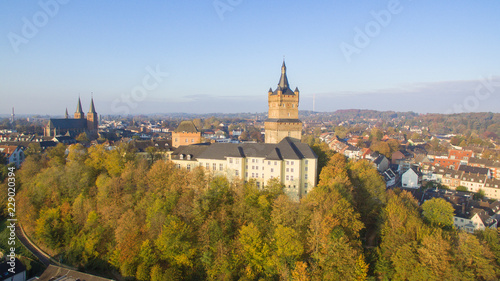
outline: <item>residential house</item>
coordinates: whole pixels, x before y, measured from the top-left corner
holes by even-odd
[[[411,166],[407,171],[403,173],[401,180],[402,184],[402,187],[407,188],[411,188],[415,189],[420,188],[422,179],[422,175],[415,166]]]
[[[383,176],[386,183],[386,187],[390,187],[395,185],[397,180],[397,173],[390,168],[389,168],[383,172],[382,173],[381,175]]]
[[[472,205],[469,209],[468,207],[465,212],[455,212],[454,220],[454,224],[455,228],[471,233],[475,231],[481,230],[485,230],[487,227],[492,228],[497,228],[497,219],[493,216],[489,215],[487,211],[479,208],[474,208]]]
[[[462,162],[462,160],[458,159],[451,159],[435,158],[433,164],[435,166],[440,167],[444,167],[450,169],[458,170],[458,169]]]
[[[377,171],[382,172],[388,169],[389,167],[389,161],[384,155],[380,154],[373,162],[374,166],[376,167]]]
[[[464,150],[450,149],[449,152],[448,158],[451,159],[456,159],[463,160],[467,162],[468,162],[468,160],[474,156],[474,155],[473,151],[468,150]]]
[[[343,154],[350,159],[359,160],[363,154],[363,152],[361,148],[354,146],[350,145],[344,150]]]
[[[500,162],[487,159],[476,158],[474,157],[469,159],[468,164],[469,166],[487,168],[491,170],[492,177],[499,179],[500,179]]]
[[[469,166],[467,165],[460,165],[458,170],[466,173],[475,174],[486,176],[489,178],[491,178],[491,174],[490,169],[486,168]]]
[[[477,192],[481,189],[484,189],[485,182],[487,178],[486,176],[475,174],[471,174],[463,172],[460,178],[460,185],[466,187],[468,191],[476,193]]]
[[[5,164],[15,164],[15,165],[18,169],[23,161],[24,161],[25,157],[23,149],[21,146],[1,145],[0,146],[0,154],[4,154],[3,155],[6,159],[7,163]]]
[[[413,163],[413,159],[414,155],[410,152],[406,150],[399,150],[395,152],[394,152],[391,157],[392,161],[391,164],[397,164],[400,166],[399,169],[403,173],[411,167]]]
[[[485,193],[485,196],[488,198],[499,200],[500,200],[500,180],[498,179],[486,179],[483,189]]]

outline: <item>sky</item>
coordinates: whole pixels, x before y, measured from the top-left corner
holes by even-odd
[[[97,113],[119,115],[183,112],[188,113],[210,113],[267,112],[267,93],[270,87],[276,89],[284,57],[290,86],[300,90],[299,110],[334,111],[340,109],[364,109],[406,111],[425,113],[500,112],[500,1],[440,1],[412,0],[360,1],[228,0],[98,1],[54,0],[24,1],[6,0],[0,2],[0,114],[10,114],[13,106],[17,114],[63,115],[66,109],[72,114],[80,96],[84,111],[88,111],[92,95]]]

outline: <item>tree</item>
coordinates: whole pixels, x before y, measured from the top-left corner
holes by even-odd
[[[257,227],[252,223],[242,227],[239,232],[239,237],[238,241],[241,246],[240,250],[247,266],[246,271],[249,278],[254,278],[263,274],[265,270],[268,266],[270,251],[269,245],[264,241],[262,235]]]
[[[479,189],[478,192],[474,193],[473,198],[475,200],[483,200],[485,197],[485,191],[483,189]]]
[[[468,191],[467,187],[463,186],[458,186],[456,189],[457,191],[468,192]]]
[[[161,233],[155,242],[155,244],[159,251],[161,259],[168,262],[173,266],[179,268],[185,267],[190,268],[193,266],[193,259],[196,252],[191,241],[191,231],[189,227],[177,217],[169,215]]]
[[[423,215],[426,220],[432,225],[437,226],[441,228],[453,228],[453,221],[454,211],[453,207],[450,203],[445,200],[441,198],[433,198],[426,201],[422,205]]]
[[[463,232],[459,232],[458,235],[458,246],[455,250],[456,263],[462,276],[463,276],[465,280],[499,280],[500,276],[500,272],[498,272],[498,267],[495,263],[495,257],[488,247],[481,243],[476,236]]]
[[[90,142],[90,140],[85,132],[84,132],[80,134],[76,137],[76,139],[75,140],[85,145],[88,145]]]

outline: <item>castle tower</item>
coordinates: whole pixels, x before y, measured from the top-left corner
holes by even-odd
[[[74,115],[74,118],[77,119],[85,119],[84,114],[83,112],[80,97],[78,100],[78,103],[76,111]]]
[[[97,133],[98,127],[98,114],[96,113],[94,104],[93,97],[92,97],[89,111],[87,115],[87,127],[88,131]]]
[[[286,74],[286,66],[284,60],[281,71],[281,76],[277,87],[274,92],[270,87],[268,94],[268,103],[269,109],[268,114],[268,118],[265,123],[265,143],[278,143],[286,137],[290,137],[294,139],[300,140],[302,132],[302,123],[298,118],[299,91],[297,87],[293,92],[290,88]]]

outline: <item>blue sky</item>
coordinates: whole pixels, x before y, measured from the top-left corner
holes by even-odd
[[[18,114],[39,114],[62,115],[67,107],[70,113],[74,112],[79,94],[87,112],[92,91],[99,114],[138,114],[180,112],[262,112],[267,110],[267,91],[278,83],[282,60],[285,55],[290,85],[301,90],[300,110],[312,110],[314,95],[316,111],[357,108],[366,109],[426,112],[500,111],[500,32],[500,1],[395,1],[266,1],[262,0],[146,1],[91,1],[61,0],[21,1],[7,0],[0,2],[0,114],[8,114],[14,106]]]

